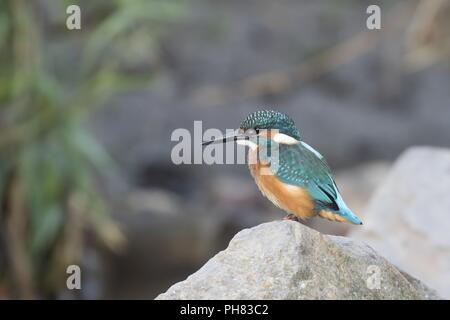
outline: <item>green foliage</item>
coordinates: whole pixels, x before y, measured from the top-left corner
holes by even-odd
[[[79,251],[68,257],[61,255],[57,248],[73,245],[67,241],[71,220],[75,216],[83,223],[80,231],[90,229],[112,247],[121,238],[107,212],[105,204],[96,188],[93,173],[113,169],[113,162],[100,146],[87,131],[84,119],[93,108],[102,104],[113,94],[148,84],[152,70],[136,73],[126,71],[127,67],[133,66],[136,70],[150,56],[154,55],[157,44],[167,23],[180,19],[185,6],[180,2],[167,0],[101,1],[78,1],[79,5],[83,8],[82,17],[89,17],[89,21],[82,25],[83,31],[68,31],[65,27],[65,7],[73,1],[53,1],[34,3],[21,0],[0,1],[0,211],[0,217],[5,223],[0,224],[0,232],[4,247],[10,247],[8,242],[14,241],[11,235],[22,237],[23,245],[7,251],[8,270],[0,270],[0,277],[5,274],[7,279],[0,278],[0,286],[7,286],[7,291],[22,297],[26,296],[26,286],[43,290],[44,294],[54,292],[66,282],[44,283],[52,271],[62,275],[66,270],[61,268],[62,262],[75,262],[81,256]],[[51,33],[36,14],[38,6],[45,6],[50,15],[48,24],[58,26]],[[24,285],[21,280],[28,269],[32,283]],[[59,58],[62,62],[60,68],[55,67]],[[27,265],[17,267],[15,260]],[[78,54],[70,55],[74,47]]]

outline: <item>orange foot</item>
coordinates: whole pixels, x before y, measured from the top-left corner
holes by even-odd
[[[289,214],[287,215],[282,219],[284,220],[298,221],[297,222],[299,221],[297,217],[298,216],[296,216],[293,214]]]

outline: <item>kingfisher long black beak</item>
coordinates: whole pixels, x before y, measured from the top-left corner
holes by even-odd
[[[238,129],[239,130],[235,130],[235,132],[219,137],[213,140],[207,141],[202,142],[203,147],[204,146],[212,144],[220,143],[224,143],[232,141],[244,140],[248,140],[253,136],[242,132],[242,130]]]

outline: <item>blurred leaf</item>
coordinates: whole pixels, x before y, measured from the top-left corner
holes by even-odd
[[[0,11],[0,49],[3,49],[7,44],[7,35],[10,30],[10,22],[8,16],[4,10]]]
[[[40,220],[33,227],[33,231],[32,236],[30,239],[31,251],[34,256],[39,259],[43,254],[50,244],[54,242],[61,228],[63,221],[62,209],[57,206],[50,206],[46,211],[40,212],[39,216]]]
[[[12,165],[10,160],[5,157],[1,158],[0,159],[0,213],[2,212],[3,206],[3,202],[6,190],[7,184],[9,179],[9,175],[11,174]]]
[[[101,145],[96,142],[86,131],[82,130],[77,130],[73,132],[72,138],[74,143],[74,147],[78,150],[83,159],[84,160],[92,164],[97,168],[101,170],[104,169],[109,169],[113,168],[114,164],[113,160],[109,156]]]

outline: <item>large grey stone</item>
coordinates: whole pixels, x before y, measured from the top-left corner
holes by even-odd
[[[324,235],[297,222],[287,221],[278,221],[263,224],[240,232],[231,240],[227,249],[219,253],[211,259],[199,270],[185,280],[174,285],[166,292],[158,296],[157,299],[431,299],[439,297],[419,281],[405,274],[392,265],[367,245],[342,237]]]
[[[366,242],[372,246],[385,257],[407,272],[419,278],[437,290],[442,296],[450,298],[450,150],[430,147],[414,147],[405,152],[396,162],[383,183],[372,198],[364,215],[364,228],[359,228],[352,233],[352,237]]]

